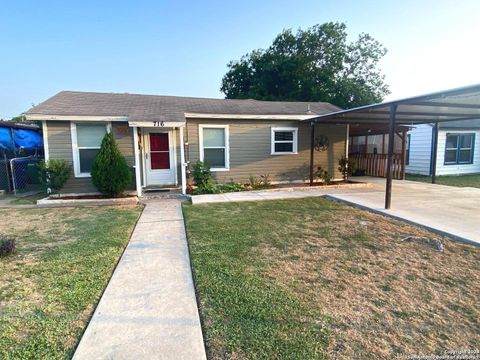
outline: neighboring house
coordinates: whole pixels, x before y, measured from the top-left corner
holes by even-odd
[[[480,120],[464,120],[439,123],[438,143],[436,175],[453,175],[473,173],[480,173]],[[427,175],[431,175],[432,169],[433,138],[435,134],[435,129],[433,124],[418,125],[408,133],[407,150],[407,165],[406,169],[407,173]]]
[[[338,107],[327,103],[285,102],[213,99],[166,96],[63,91],[26,112],[28,120],[43,121],[45,152],[46,159],[64,159],[72,164],[73,172],[63,191],[65,193],[88,193],[97,192],[90,179],[91,165],[106,131],[113,131],[121,150],[132,170],[134,182],[132,186],[139,194],[146,189],[162,187],[180,187],[185,191],[188,173],[197,160],[208,162],[217,181],[222,182],[234,181],[245,182],[252,175],[269,174],[273,182],[305,181],[309,176],[310,146],[310,119],[318,115],[338,111]],[[338,160],[346,153],[348,125],[316,124],[314,137],[321,136],[328,138],[329,145],[327,150],[315,153],[315,166],[321,166],[329,171],[336,180],[341,178],[338,168]]]

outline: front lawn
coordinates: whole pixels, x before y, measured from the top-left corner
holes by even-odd
[[[452,175],[436,176],[436,183],[442,185],[454,186],[461,187],[473,187],[480,188],[480,174],[468,174],[464,175]],[[407,174],[406,176],[406,180],[415,181],[426,182],[431,183],[431,177],[423,175]]]
[[[10,209],[0,210],[0,233],[15,237],[17,241],[17,252],[13,255],[0,258],[0,359],[62,359],[71,357],[75,347],[96,305],[129,238],[141,210],[139,207],[94,207],[88,208],[24,209]]]
[[[401,242],[408,235],[439,238],[425,230],[394,220],[319,198],[291,200],[195,205],[184,205],[192,261],[208,354],[213,359],[275,358],[292,359],[335,358],[390,358],[401,355],[438,354],[447,349],[476,349],[480,341],[480,249],[445,240],[445,252],[441,253],[421,241]]]

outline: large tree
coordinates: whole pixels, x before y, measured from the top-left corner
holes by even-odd
[[[303,30],[298,30],[296,34],[289,30],[285,30],[276,37],[268,49],[255,50],[245,55],[238,61],[231,61],[228,65],[228,71],[223,78],[221,89],[228,99],[286,100],[291,101],[326,101],[343,108],[350,108],[380,101],[390,92],[384,81],[384,77],[378,67],[378,63],[387,51],[383,45],[366,33],[360,34],[355,42],[347,42],[346,24],[329,22]]]

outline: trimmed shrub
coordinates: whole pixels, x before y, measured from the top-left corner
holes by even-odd
[[[268,174],[262,174],[259,179],[250,174],[249,178],[248,183],[245,184],[248,188],[253,190],[260,189],[265,189],[273,187],[270,181],[270,175]]]
[[[194,165],[192,173],[193,178],[196,186],[198,187],[202,187],[206,185],[213,184],[213,178],[210,170],[210,166],[206,163],[203,162],[199,160],[197,160]]]
[[[317,169],[316,176],[320,179],[327,185],[331,182],[332,178],[328,172],[328,171],[319,166]]]
[[[71,167],[65,160],[61,159],[52,159],[44,162],[43,159],[40,163],[40,181],[47,191],[51,193],[60,193],[60,191],[63,187],[70,176],[71,171]]]
[[[93,183],[101,193],[111,196],[116,197],[122,194],[132,182],[132,175],[129,167],[124,157],[119,150],[116,140],[111,132],[107,132],[102,140],[101,147],[93,162],[91,174]]]
[[[339,165],[338,170],[342,173],[344,181],[348,181],[348,177],[354,174],[356,170],[356,164],[355,160],[350,158],[345,158],[347,157],[343,156],[342,157],[339,161]]]
[[[12,254],[16,251],[16,240],[13,238],[0,235],[0,256],[6,256]]]

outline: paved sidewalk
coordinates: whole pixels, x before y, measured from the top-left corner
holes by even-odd
[[[74,355],[74,360],[116,359],[206,359],[201,327],[195,296],[180,200],[161,199],[148,201],[125,251],[109,283]]]

